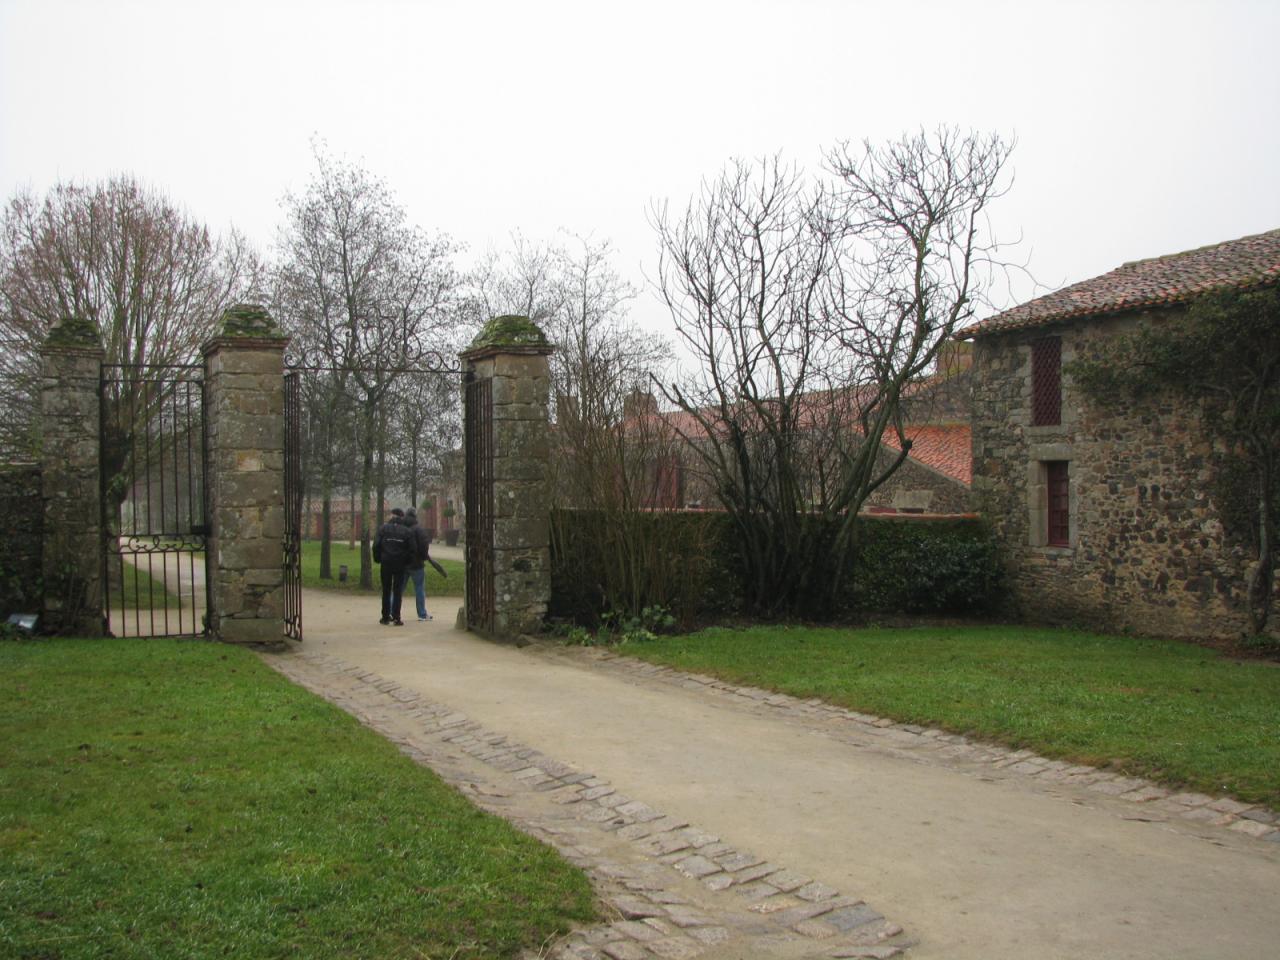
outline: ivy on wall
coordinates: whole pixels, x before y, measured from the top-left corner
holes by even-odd
[[[1264,631],[1272,605],[1277,530],[1280,526],[1280,288],[1272,287],[1226,290],[1202,296],[1160,322],[1146,324],[1134,333],[1108,341],[1105,354],[1075,361],[1068,369],[1087,397],[1104,408],[1126,401],[1173,397],[1200,405],[1208,432],[1225,447],[1225,454],[1215,457],[1212,493],[1227,536],[1252,548],[1254,560],[1247,575],[1249,628],[1255,635]]]

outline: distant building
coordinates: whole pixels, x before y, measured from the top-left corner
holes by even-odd
[[[971,448],[970,405],[970,350],[967,344],[950,344],[939,359],[938,372],[908,386],[904,396],[905,435],[911,446],[908,456],[889,480],[874,492],[862,506],[865,513],[960,514],[969,511]],[[645,505],[658,509],[718,509],[713,482],[696,450],[688,448],[706,434],[695,416],[682,410],[661,412],[654,397],[643,395],[629,399],[625,409],[629,418],[648,418],[688,441],[665,444],[666,453],[651,465]],[[897,438],[888,431],[883,438],[880,465],[888,465],[898,454]],[[801,398],[801,403],[821,404],[820,394]]]

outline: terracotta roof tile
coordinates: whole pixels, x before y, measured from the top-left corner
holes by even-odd
[[[972,483],[972,449],[970,424],[952,424],[909,426],[904,431],[911,442],[910,457],[933,469],[967,485]],[[896,438],[887,432],[882,440],[885,446],[898,449]]]
[[[1033,328],[1073,318],[1135,310],[1186,301],[1200,294],[1225,288],[1263,286],[1280,283],[1280,230],[1275,230],[1189,251],[1131,262],[1106,274],[1067,287],[1025,303],[955,333],[958,340],[1011,330]]]

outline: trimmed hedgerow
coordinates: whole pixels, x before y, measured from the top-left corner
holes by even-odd
[[[735,613],[740,601],[739,575],[733,567],[734,554],[726,548],[728,528],[724,515],[711,513],[634,513],[625,518],[625,529],[619,529],[617,518],[600,510],[555,510],[551,526],[552,589],[549,617],[595,628],[607,612],[636,613],[648,607],[665,607],[683,626]]]
[[[900,520],[877,518],[862,521],[858,552],[850,580],[850,608],[858,612],[894,612],[939,614],[984,612],[992,607],[1001,584],[1003,567],[997,545],[988,528],[979,519],[920,519]]]
[[[552,517],[552,593],[549,616],[594,628],[608,611],[631,612],[647,607],[665,607],[685,627],[731,616],[746,608],[743,566],[727,515],[718,513],[651,513],[628,517],[626,536],[620,536],[611,519],[595,511],[558,510]],[[991,530],[977,518],[868,517],[860,520],[855,555],[847,566],[837,604],[838,616],[855,617],[872,613],[951,614],[977,613],[993,608],[1001,586],[1003,565]],[[837,576],[834,571],[817,571],[817,577]],[[803,619],[804,609],[793,612]]]

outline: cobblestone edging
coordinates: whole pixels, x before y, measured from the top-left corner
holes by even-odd
[[[430,767],[478,805],[552,846],[591,877],[598,895],[617,918],[613,922],[575,931],[549,949],[525,952],[521,960],[646,960],[650,958],[772,957],[805,960],[824,958],[889,958],[910,946],[899,927],[859,899],[737,848],[714,835],[615,791],[608,781],[555,760],[470,720],[467,716],[371,672],[327,655],[296,652],[279,655],[263,654],[266,662],[291,680],[320,695],[395,742],[407,756]]]
[[[768,690],[737,685],[709,676],[685,672],[596,648],[562,648],[573,655],[588,658],[594,666],[610,669],[640,680],[662,682],[698,692],[770,715],[811,725],[818,724],[833,737],[861,744],[878,741],[877,745],[918,755],[928,754],[941,761],[978,764],[1045,782],[1079,786],[1096,793],[1128,801],[1147,813],[1217,826],[1258,839],[1280,843],[1280,813],[1263,806],[1192,792],[1179,792],[1140,778],[1128,777],[1087,766],[1047,759],[1027,750],[1013,750],[935,729],[900,723],[828,704],[816,698],[803,700]]]

